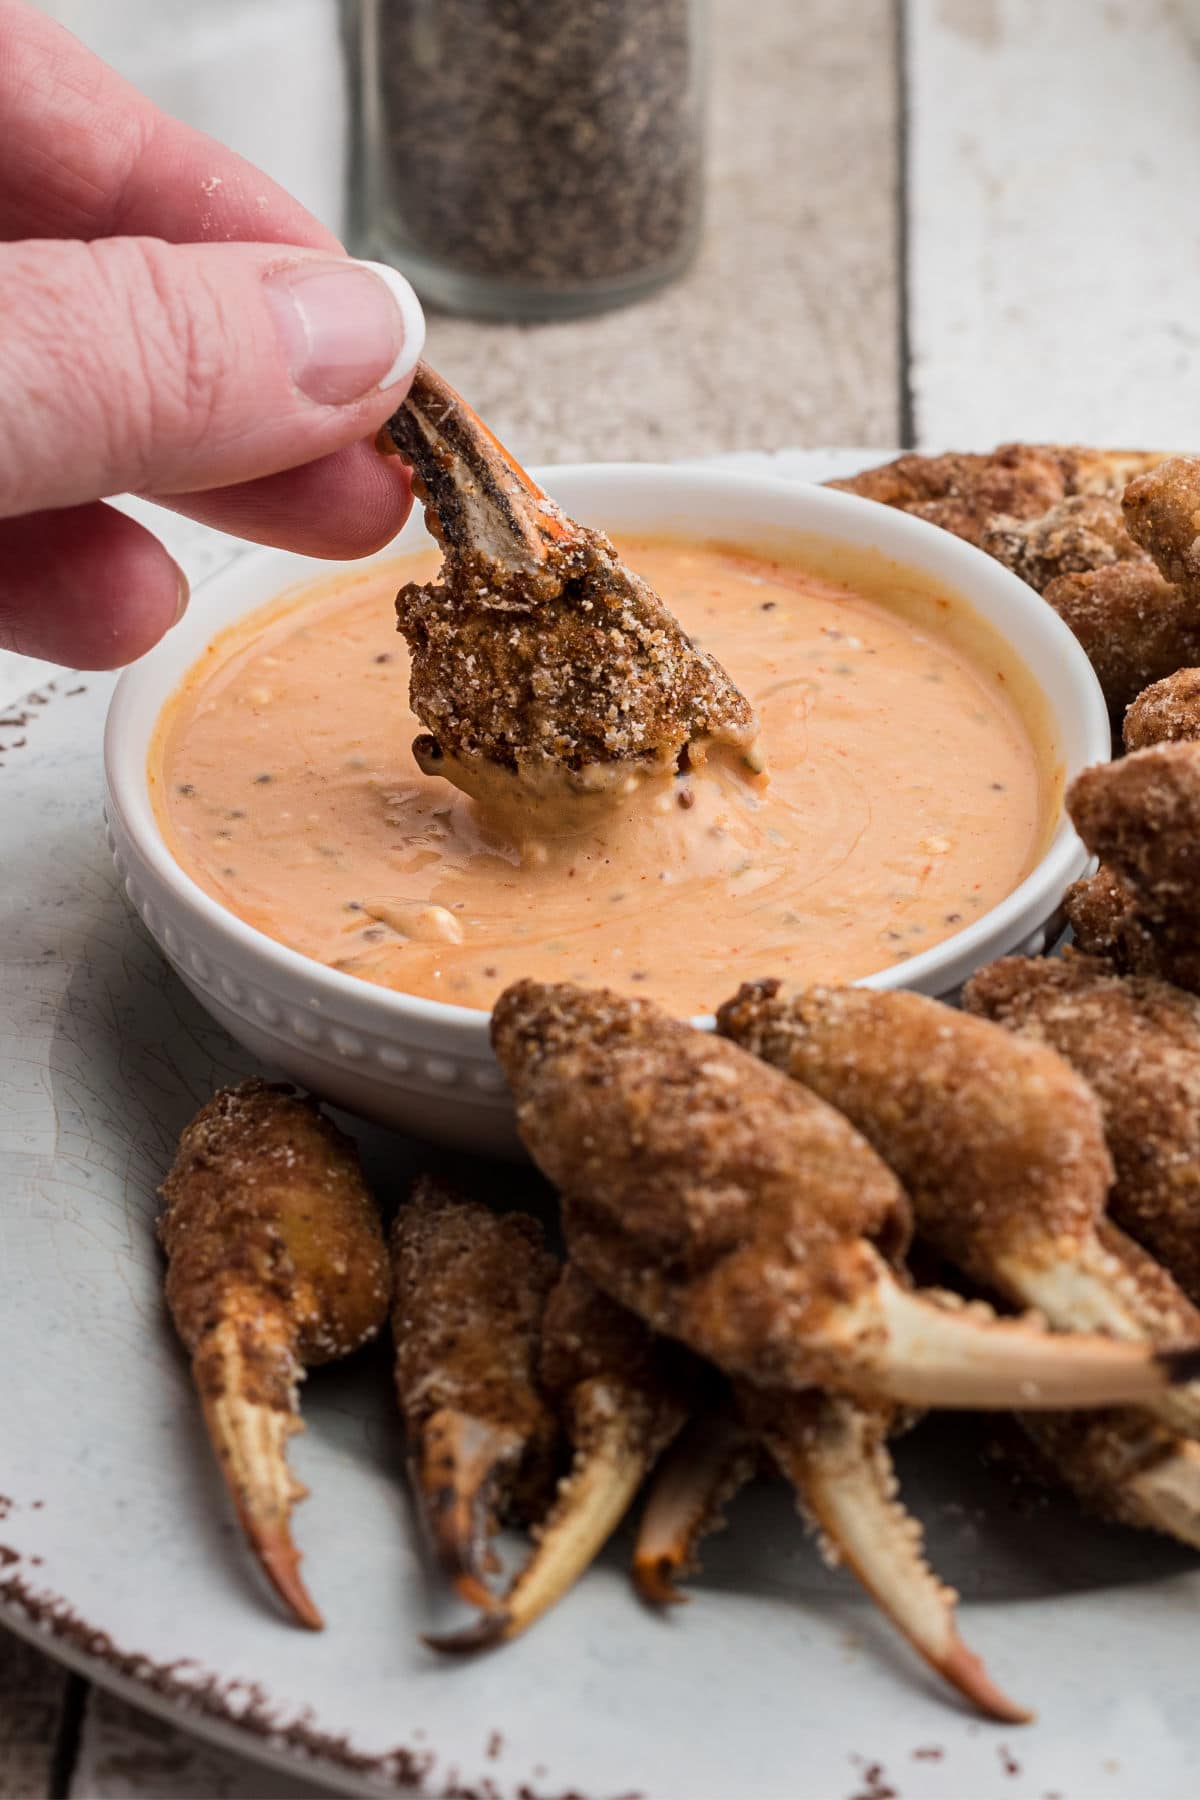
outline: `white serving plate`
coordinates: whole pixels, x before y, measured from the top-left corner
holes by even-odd
[[[179,976],[216,1019],[258,1058],[272,1061],[313,1091],[376,1121],[458,1147],[505,1154],[515,1147],[510,1097],[490,1048],[486,1013],[391,991],[321,965],[273,941],[229,913],[180,869],[161,838],[145,774],[150,744],[162,706],[215,634],[295,584],[330,574],[330,565],[297,555],[261,549],[245,556],[211,583],[182,624],[119,680],[105,732],[106,808],[115,862],[129,898]],[[612,465],[552,469],[539,478],[572,515],[615,531],[660,530],[713,538],[760,549],[812,537],[833,540],[916,570],[958,593],[1013,647],[1042,690],[1053,724],[1054,748],[1068,778],[1110,754],[1108,717],[1098,682],[1076,639],[1032,590],[996,562],[944,531],[858,497],[766,473],[718,471],[706,466]],[[1088,856],[1062,811],[1048,851],[1027,879],[986,914],[924,953],[867,978],[866,985],[951,995],[980,964],[1015,950],[1040,951],[1065,888],[1084,871]],[[386,555],[431,542],[415,515]],[[771,971],[745,966],[728,970],[728,993],[744,978]]]
[[[730,1532],[710,1544],[691,1606],[660,1620],[634,1604],[623,1577],[628,1541],[614,1547],[563,1606],[524,1640],[483,1661],[445,1665],[421,1649],[415,1634],[435,1616],[403,1491],[401,1446],[381,1356],[314,1375],[303,1397],[310,1428],[292,1453],[313,1494],[296,1516],[308,1576],[330,1626],[316,1637],[283,1624],[243,1558],[163,1309],[152,1229],[155,1190],[180,1127],[217,1084],[244,1075],[252,1063],[177,980],[125,903],[100,826],[100,737],[111,677],[61,677],[17,727],[0,726],[0,1169],[0,1514],[0,1621],[143,1706],[337,1794],[478,1792],[482,1799],[847,1800],[891,1790],[911,1800],[1192,1800],[1200,1741],[1193,1676],[1200,1584],[1196,1559],[1170,1544],[1088,1522],[1072,1504],[1022,1504],[949,1423],[899,1445],[905,1497],[926,1522],[933,1563],[964,1592],[963,1633],[1013,1693],[1041,1708],[1040,1722],[1021,1731],[978,1723],[934,1685],[845,1578],[825,1570],[780,1490],[760,1489],[734,1506]],[[394,1193],[412,1154],[401,1138],[355,1125],[380,1190]],[[792,465],[814,479],[839,471],[837,461],[815,454]]]

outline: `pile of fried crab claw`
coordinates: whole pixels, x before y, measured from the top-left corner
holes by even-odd
[[[499,998],[490,1029],[526,1150],[559,1199],[554,1248],[533,1213],[498,1210],[434,1173],[420,1175],[386,1231],[352,1143],[311,1100],[256,1079],[217,1094],[186,1129],[162,1191],[167,1303],[191,1361],[209,1433],[250,1546],[295,1619],[319,1628],[290,1529],[299,1488],[285,1460],[305,1370],[356,1351],[391,1321],[396,1391],[415,1499],[445,1577],[475,1616],[465,1628],[425,1640],[438,1652],[475,1651],[514,1638],[556,1602],[587,1568],[644,1490],[631,1569],[636,1592],[653,1607],[676,1601],[703,1539],[740,1485],[772,1470],[786,1478],[825,1555],[848,1569],[928,1665],[990,1718],[1027,1720],[958,1635],[954,1596],[924,1562],[920,1525],[903,1509],[888,1443],[929,1408],[1009,1412],[1040,1471],[1104,1517],[1200,1546],[1200,674],[1200,514],[1200,460],[1010,444],[991,456],[907,457],[841,485],[928,517],[996,554],[1046,594],[1092,655],[1128,753],[1074,781],[1068,811],[1101,867],[1066,896],[1077,945],[1056,958],[1009,957],[978,971],[956,1008],[909,992],[749,982],[718,1008],[712,1033],[616,992],[522,980]],[[529,1531],[527,1559],[506,1579],[493,1541],[501,1523]],[[949,1286],[919,1286],[912,1267],[934,1267]],[[435,754],[477,755],[461,736]]]

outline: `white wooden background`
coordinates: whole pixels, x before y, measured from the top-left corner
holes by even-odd
[[[1200,441],[1200,0],[754,0],[714,0],[714,133],[710,229],[698,266],[684,282],[639,308],[594,320],[530,329],[432,320],[429,354],[527,459],[655,458],[825,443],[982,447],[1009,436],[1185,447]],[[15,1640],[0,1637],[0,1798],[312,1796],[316,1790],[199,1744],[84,1685]],[[243,127],[232,112],[227,129],[328,216],[328,165],[308,151],[289,169],[259,113]],[[127,0],[46,0],[87,38],[116,45],[115,58],[147,80],[146,44],[112,29]],[[172,546],[196,575],[216,554],[208,535],[170,525]],[[179,9],[181,19],[282,11],[278,0]],[[33,683],[33,671],[0,653],[0,699]]]

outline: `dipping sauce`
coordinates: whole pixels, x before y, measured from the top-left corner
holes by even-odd
[[[418,771],[408,747],[420,727],[407,707],[408,654],[394,627],[392,600],[401,582],[434,573],[436,551],[329,578],[250,617],[216,640],[163,712],[149,768],[160,824],[175,859],[213,898],[271,937],[335,968],[408,993],[482,1009],[520,975],[607,985],[653,997],[681,1016],[710,1010],[746,977],[849,981],[913,956],[957,932],[1009,893],[1042,855],[1054,820],[1059,780],[1031,685],[1002,641],[964,604],[880,559],[850,585],[829,573],[706,543],[621,539],[620,554],[659,591],[689,632],[724,664],[758,712],[770,772],[758,778],[718,758],[694,772],[648,780],[612,808],[559,819],[525,842],[496,830],[461,792]]]

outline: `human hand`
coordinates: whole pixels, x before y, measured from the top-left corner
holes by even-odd
[[[377,456],[370,439],[407,391],[425,336],[420,305],[396,272],[349,260],[332,234],[251,164],[157,109],[59,27],[18,0],[0,0],[0,646],[82,667],[117,667],[147,650],[177,620],[188,595],[184,574],[150,532],[101,499],[128,489],[240,536],[330,558],[368,554],[395,535],[412,504],[407,473],[397,458]]]

